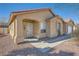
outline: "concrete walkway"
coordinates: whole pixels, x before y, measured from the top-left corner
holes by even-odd
[[[48,39],[48,41],[44,41],[32,43],[31,41],[30,45],[31,43],[34,47],[39,48],[41,48],[39,50],[43,52],[45,52],[58,45],[66,41],[71,40],[74,38],[69,38],[69,36],[62,36],[57,38],[52,39]]]
[[[66,40],[61,41],[53,43],[42,42],[44,41],[35,43],[29,43],[36,47],[39,48],[41,48],[50,47],[50,48],[55,46],[63,42],[70,40],[71,39],[68,39]]]

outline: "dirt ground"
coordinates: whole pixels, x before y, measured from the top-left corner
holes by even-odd
[[[64,53],[69,53],[72,57],[72,55],[77,56],[79,56],[79,39],[74,39],[66,42],[64,42],[60,44],[53,48],[55,49],[54,52],[59,55],[61,55],[61,52],[64,56]]]
[[[13,39],[10,38],[12,37],[7,34],[6,35],[0,35],[0,55],[6,55],[11,51],[23,48],[30,48],[31,47],[32,49],[33,46],[29,44],[28,44],[24,45],[26,44],[16,46],[15,44],[14,46]]]
[[[38,49],[40,49],[42,48],[37,48],[32,45],[29,43],[21,44],[17,46],[18,45],[14,45],[13,40],[14,39],[10,39],[12,38],[8,35],[2,35],[4,36],[0,36],[0,55],[5,56],[5,55],[10,56],[79,56],[79,40],[78,39],[70,40],[67,41],[60,44],[56,46],[55,47],[49,49],[49,48],[50,47],[42,49],[43,50],[44,50],[43,52]],[[45,51],[47,49],[48,49],[50,50]]]

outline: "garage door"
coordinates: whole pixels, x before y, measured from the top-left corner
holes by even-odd
[[[72,33],[72,27],[70,26],[68,26],[68,34]]]

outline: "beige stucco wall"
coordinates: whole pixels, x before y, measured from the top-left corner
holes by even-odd
[[[41,32],[41,23],[44,23],[42,24],[46,26],[46,30],[47,29],[47,25],[48,27],[46,20],[45,18],[45,20],[41,20],[40,25],[40,38],[48,37],[47,36],[47,31],[45,32]]]
[[[64,33],[64,25],[62,20],[60,19],[62,18],[52,18],[50,21],[50,26],[49,24],[50,29],[49,32],[50,30],[50,35],[48,36],[52,37],[56,37],[58,34],[56,27],[56,24],[59,23],[61,24],[61,35],[65,34]]]
[[[63,26],[64,34],[67,34],[67,25],[64,21],[64,26],[63,24],[64,28]]]
[[[17,16],[21,19],[28,19],[35,20],[39,21],[47,19],[52,17],[53,16],[48,10],[46,11],[42,11],[30,13],[25,13]]]
[[[23,31],[23,27],[22,18],[21,20],[18,16],[15,21],[15,31],[14,42],[17,43],[22,42],[24,38]]]
[[[59,34],[58,33],[56,29],[56,20],[52,19],[54,20],[51,20],[51,22],[50,26],[51,26],[50,32],[51,36],[50,34],[51,37],[55,37]]]
[[[13,40],[14,38],[14,43],[18,43],[23,41],[24,38],[23,33],[23,28],[22,24],[23,26],[21,18],[20,21],[18,17],[16,17],[14,21],[9,25],[9,33],[11,36]]]
[[[34,25],[34,35],[36,38],[40,38],[40,22],[35,22]]]
[[[14,34],[14,22],[12,22],[9,27],[10,31],[9,32],[13,40]]]

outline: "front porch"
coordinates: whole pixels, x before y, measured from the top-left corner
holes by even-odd
[[[24,41],[34,41],[38,40],[38,39],[40,36],[40,25],[39,24],[41,23],[35,20],[25,19],[23,21],[23,29]]]

